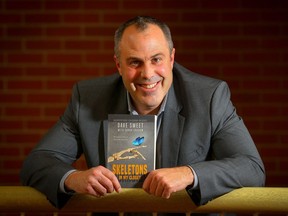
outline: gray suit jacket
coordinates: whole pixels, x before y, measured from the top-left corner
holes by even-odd
[[[263,164],[251,137],[242,120],[237,114],[230,100],[230,92],[226,82],[210,78],[194,73],[175,63],[173,70],[173,84],[169,91],[161,127],[162,132],[162,167],[172,167],[184,165],[191,165],[197,174],[200,186],[196,189],[187,188],[188,193],[196,204],[204,204],[213,198],[228,192],[236,188],[248,186],[263,186],[265,181],[265,173]],[[32,186],[43,192],[54,205],[60,208],[67,202],[71,195],[59,193],[59,183],[64,174],[73,168],[71,164],[84,152],[88,167],[100,165],[105,165],[105,147],[107,139],[107,116],[111,113],[128,113],[127,94],[119,74],[86,81],[81,81],[74,86],[71,100],[64,114],[26,159],[21,172],[21,177],[23,184]]]

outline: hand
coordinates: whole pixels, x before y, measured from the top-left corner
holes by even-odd
[[[161,197],[168,199],[174,191],[175,192],[185,189],[188,185],[189,185],[193,184],[194,178],[194,176],[190,168],[186,166],[181,166],[183,167],[168,168],[164,168],[151,171],[146,178],[143,184],[143,188],[147,193],[152,194],[156,196]]]
[[[93,168],[92,168],[85,171],[76,171],[70,174],[66,179],[64,184],[65,184],[66,189],[75,191],[77,193],[81,193],[90,194],[98,197],[103,196],[107,193],[111,193],[115,190],[116,192],[120,192],[121,188],[120,184],[118,180],[114,174],[108,169],[102,166],[98,166]]]

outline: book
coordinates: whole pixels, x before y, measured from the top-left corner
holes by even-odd
[[[142,187],[142,185],[148,172],[155,169],[156,163],[156,140],[157,136],[156,132],[157,128],[157,116],[153,115],[140,115],[118,114],[110,114],[108,117],[108,129],[107,152],[107,168],[111,170],[115,174],[123,188],[137,188]]]

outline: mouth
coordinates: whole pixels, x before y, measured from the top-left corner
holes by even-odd
[[[158,83],[157,81],[156,83],[148,84],[141,84],[140,86],[147,89],[151,89],[155,87]]]
[[[139,86],[145,89],[150,90],[156,87],[160,81],[158,81],[158,82],[146,84],[139,84]]]

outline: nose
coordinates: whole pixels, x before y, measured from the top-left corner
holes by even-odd
[[[143,64],[142,68],[141,69],[141,77],[145,79],[149,79],[148,80],[152,78],[154,74],[154,70],[152,66],[149,64]]]

